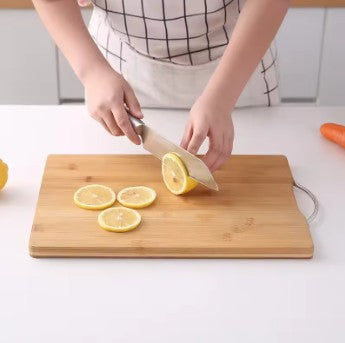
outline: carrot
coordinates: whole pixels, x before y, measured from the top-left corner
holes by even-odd
[[[323,136],[345,148],[345,126],[339,124],[331,123],[325,123],[320,127],[320,131]]]

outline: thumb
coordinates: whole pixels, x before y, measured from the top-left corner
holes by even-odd
[[[139,119],[142,119],[144,116],[141,110],[141,107],[137,98],[133,90],[130,86],[131,85],[127,84],[124,90],[124,99],[126,104],[128,108],[130,113],[134,116]]]

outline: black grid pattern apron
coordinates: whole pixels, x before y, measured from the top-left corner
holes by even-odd
[[[123,75],[133,88],[140,102],[143,107],[182,108],[190,108],[201,93],[217,65],[229,41],[241,9],[242,1],[238,0],[93,0],[94,8],[89,26],[89,30],[98,47],[114,69]],[[279,103],[276,48],[272,45],[258,65],[236,105],[237,107],[246,106],[271,106]]]

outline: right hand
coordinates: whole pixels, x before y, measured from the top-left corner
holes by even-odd
[[[91,117],[98,121],[109,133],[115,136],[119,136],[126,135],[134,144],[141,145],[141,140],[134,130],[129,118],[125,106],[126,105],[130,113],[134,116],[139,119],[143,118],[140,105],[135,95],[133,90],[127,81],[120,74],[116,72],[110,67],[103,67],[99,70],[93,70],[86,78],[84,82],[85,92],[87,103],[87,107]]]

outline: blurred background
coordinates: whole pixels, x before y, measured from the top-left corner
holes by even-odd
[[[280,92],[282,101],[287,104],[304,103],[319,105],[345,105],[345,0],[294,0],[286,18],[276,38],[277,45],[280,77]],[[83,89],[64,58],[53,43],[39,19],[30,0],[0,0],[0,104],[58,104],[78,102],[83,101]],[[91,14],[91,8],[83,8],[82,12],[86,23],[89,19]]]

